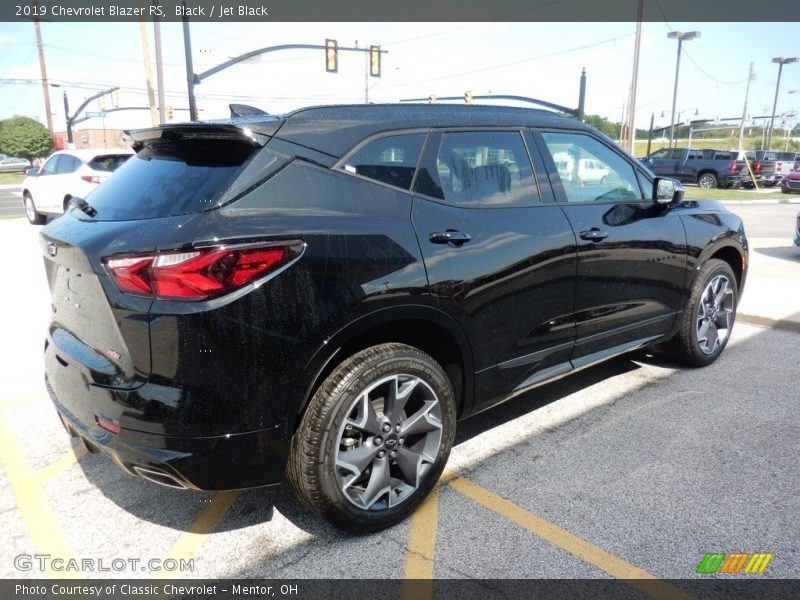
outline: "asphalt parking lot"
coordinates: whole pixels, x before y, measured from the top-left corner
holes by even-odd
[[[0,574],[3,578],[102,577],[405,578],[619,578],[636,580],[635,587],[657,598],[683,597],[679,580],[700,577],[695,571],[706,553],[772,553],[762,578],[800,578],[797,518],[800,513],[798,460],[797,375],[800,370],[800,249],[790,245],[796,206],[739,206],[751,233],[751,271],[732,341],[718,363],[702,370],[683,370],[644,353],[623,357],[546,386],[461,424],[443,484],[411,519],[385,532],[357,538],[340,532],[298,506],[282,487],[211,494],[171,490],[128,476],[106,458],[75,449],[51,407],[42,382],[41,348],[50,303],[37,241],[37,230],[22,219],[0,219],[0,245],[6,258],[1,311],[3,340],[0,350],[0,528],[7,539],[0,549]],[[64,560],[22,561],[17,557],[37,554]],[[77,558],[81,569],[63,570],[69,558]]]

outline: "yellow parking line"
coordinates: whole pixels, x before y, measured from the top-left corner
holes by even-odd
[[[46,482],[55,477],[73,465],[88,453],[86,449],[82,444],[74,447],[60,458],[35,473],[35,476],[42,486]]]
[[[166,556],[162,560],[162,564],[168,559],[173,559],[177,561],[192,559],[240,494],[237,490],[216,493],[207,506],[203,508],[194,520],[187,531],[181,534]],[[181,574],[169,571],[156,571],[151,577],[158,579],[171,579],[177,577]]]
[[[654,598],[660,600],[688,599],[693,597],[678,588],[659,580],[653,575],[578,537],[566,530],[524,509],[463,477],[457,477],[448,482],[451,487],[485,507],[508,519],[538,536],[618,579],[631,580],[627,583]]]
[[[12,432],[0,414],[0,460],[11,488],[18,509],[28,530],[36,553],[49,555],[53,558],[63,559],[65,564],[75,556],[56,522],[43,494],[39,479],[29,468],[15,440]],[[53,571],[51,567],[52,562],[48,562],[45,575],[50,578],[84,578],[83,573],[75,571]]]
[[[419,600],[432,597],[432,586],[438,517],[438,510],[440,487],[436,486],[421,504],[412,516],[407,546],[405,569],[405,579],[410,581],[403,583],[402,594],[403,600]]]

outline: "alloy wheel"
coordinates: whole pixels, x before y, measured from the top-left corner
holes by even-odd
[[[704,354],[713,354],[728,338],[733,320],[735,303],[734,294],[729,279],[724,275],[717,275],[708,284],[701,295],[696,318],[696,333],[698,346]]]
[[[404,502],[417,490],[436,459],[442,440],[442,409],[439,400],[431,387],[419,377],[406,374],[395,374],[380,380],[366,388],[350,406],[338,433],[338,444],[335,456],[335,475],[341,492],[350,503],[363,510],[378,511],[394,507]]]

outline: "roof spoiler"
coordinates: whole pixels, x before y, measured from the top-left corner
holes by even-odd
[[[127,130],[123,133],[131,143],[133,149],[137,152],[146,145],[166,141],[191,140],[195,139],[216,140],[235,140],[248,142],[255,146],[264,146],[280,127],[285,120],[275,117],[269,117],[269,119],[254,121],[241,119],[233,119],[223,122],[207,123],[187,123],[163,125],[145,129]]]

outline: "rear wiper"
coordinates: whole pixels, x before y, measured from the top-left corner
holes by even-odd
[[[97,213],[96,209],[95,209],[83,198],[74,197],[70,199],[70,205],[76,207],[82,211],[90,217],[94,217]]]

